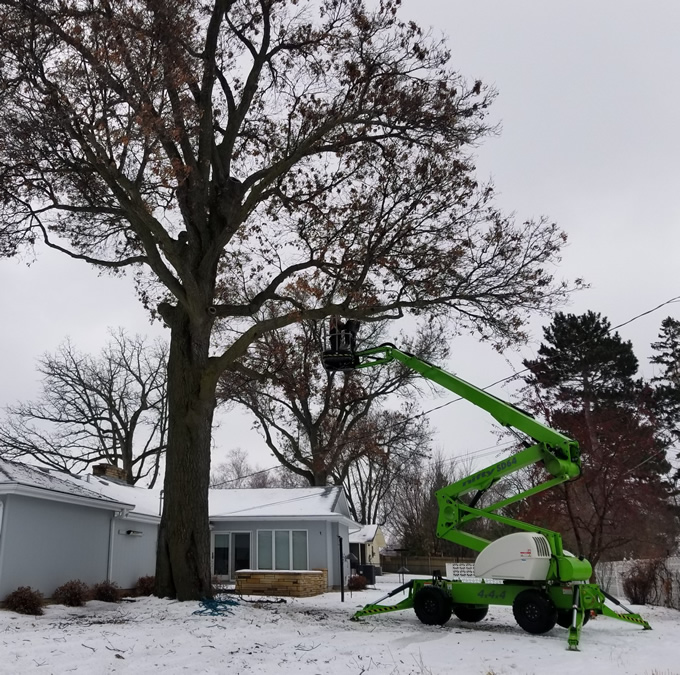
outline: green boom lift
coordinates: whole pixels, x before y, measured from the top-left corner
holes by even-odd
[[[593,614],[600,614],[650,628],[647,622],[590,581],[592,568],[589,562],[564,550],[561,534],[496,513],[508,505],[564,482],[578,478],[581,472],[580,451],[576,441],[541,423],[516,407],[421,359],[390,344],[354,352],[355,331],[346,331],[334,320],[330,336],[330,349],[323,352],[323,365],[329,371],[344,371],[384,365],[396,361],[485,410],[502,426],[520,431],[529,437],[524,449],[436,492],[439,510],[437,536],[479,552],[474,567],[475,577],[484,580],[477,583],[446,579],[436,572],[431,579],[414,579],[356,612],[352,619],[412,608],[422,623],[443,626],[454,613],[461,621],[478,622],[486,616],[489,605],[511,605],[516,622],[528,633],[541,634],[551,630],[556,623],[568,629],[568,649],[577,651],[582,628]],[[482,495],[498,480],[537,462],[542,465],[550,477],[544,482],[530,489],[482,508],[477,506]],[[487,518],[514,528],[519,531],[491,541],[461,530],[465,524],[477,518]],[[407,597],[394,605],[382,604],[386,599],[407,591]],[[604,603],[606,599],[620,606],[625,613],[617,613]]]

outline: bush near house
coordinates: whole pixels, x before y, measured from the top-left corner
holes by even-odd
[[[636,560],[623,576],[623,589],[632,604],[644,604],[674,606],[672,601],[673,591],[673,583],[672,574],[663,559]]]
[[[70,580],[56,589],[52,596],[53,601],[60,604],[72,607],[79,607],[84,605],[90,594],[90,590],[87,584],[79,580]]]
[[[138,596],[150,596],[153,594],[155,586],[155,576],[152,575],[148,576],[143,576],[138,579],[135,588],[135,594]]]
[[[120,587],[115,582],[103,581],[93,586],[92,593],[92,599],[107,602],[119,602],[120,598]]]
[[[367,580],[364,576],[360,575],[353,575],[349,577],[347,586],[349,591],[360,591],[365,589],[367,585]]]
[[[7,609],[23,614],[39,616],[44,614],[43,609],[44,598],[42,593],[27,586],[22,586],[8,595],[5,600],[5,605]]]

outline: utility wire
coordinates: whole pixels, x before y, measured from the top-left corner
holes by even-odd
[[[658,310],[667,305],[680,302],[680,295],[661,303],[654,307],[644,311],[621,323],[610,328],[608,332],[610,333]],[[214,488],[219,488],[232,483],[280,469],[283,465],[279,464],[271,467],[253,472],[237,478],[211,485]],[[496,453],[495,448],[504,449],[504,446],[509,446],[517,442],[513,440],[496,446],[491,446],[466,453],[463,458],[472,456],[476,459]],[[415,420],[442,409],[454,403],[462,401],[463,397],[456,398],[412,416],[403,422],[399,423],[404,425],[409,421]],[[482,391],[486,391],[500,384],[514,380],[530,369],[525,368],[510,375],[500,379],[482,388]],[[630,472],[662,452],[659,451],[628,471]],[[361,437],[339,444],[340,446],[361,441]],[[456,457],[446,461],[453,463],[461,458]],[[312,459],[311,455],[301,459]]]

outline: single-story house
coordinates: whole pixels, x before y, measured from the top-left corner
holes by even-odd
[[[360,529],[350,532],[349,538],[350,546],[350,551],[357,559],[357,565],[362,565],[367,564],[376,566],[380,566],[380,555],[381,551],[386,545],[385,538],[381,529],[377,524],[362,525]]]
[[[134,587],[139,577],[154,574],[157,536],[163,497],[162,490],[130,486],[118,480],[114,467],[100,475],[72,476],[0,459],[0,600],[19,586],[31,586],[49,596],[57,586],[73,578],[90,584],[109,579],[125,589]],[[313,587],[315,593],[338,587],[348,575],[349,532],[359,527],[351,518],[342,487],[210,490],[209,499],[212,572],[217,582],[234,582],[239,571],[245,592],[264,592],[262,577],[266,576],[267,591],[272,594],[295,593],[289,586],[291,577],[296,584]]]

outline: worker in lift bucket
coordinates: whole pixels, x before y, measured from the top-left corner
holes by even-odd
[[[361,323],[355,320],[349,320],[344,324],[335,317],[331,317],[329,331],[329,339],[331,351],[337,353],[347,351],[354,353],[356,350],[356,334]]]
[[[349,341],[349,348],[352,353],[355,353],[357,345],[356,343],[357,337],[357,333],[360,325],[359,321],[351,319],[346,322],[344,329]]]
[[[342,332],[345,326],[338,319],[338,318],[334,316],[330,318],[329,331],[329,343],[331,352],[337,353],[341,350]]]

